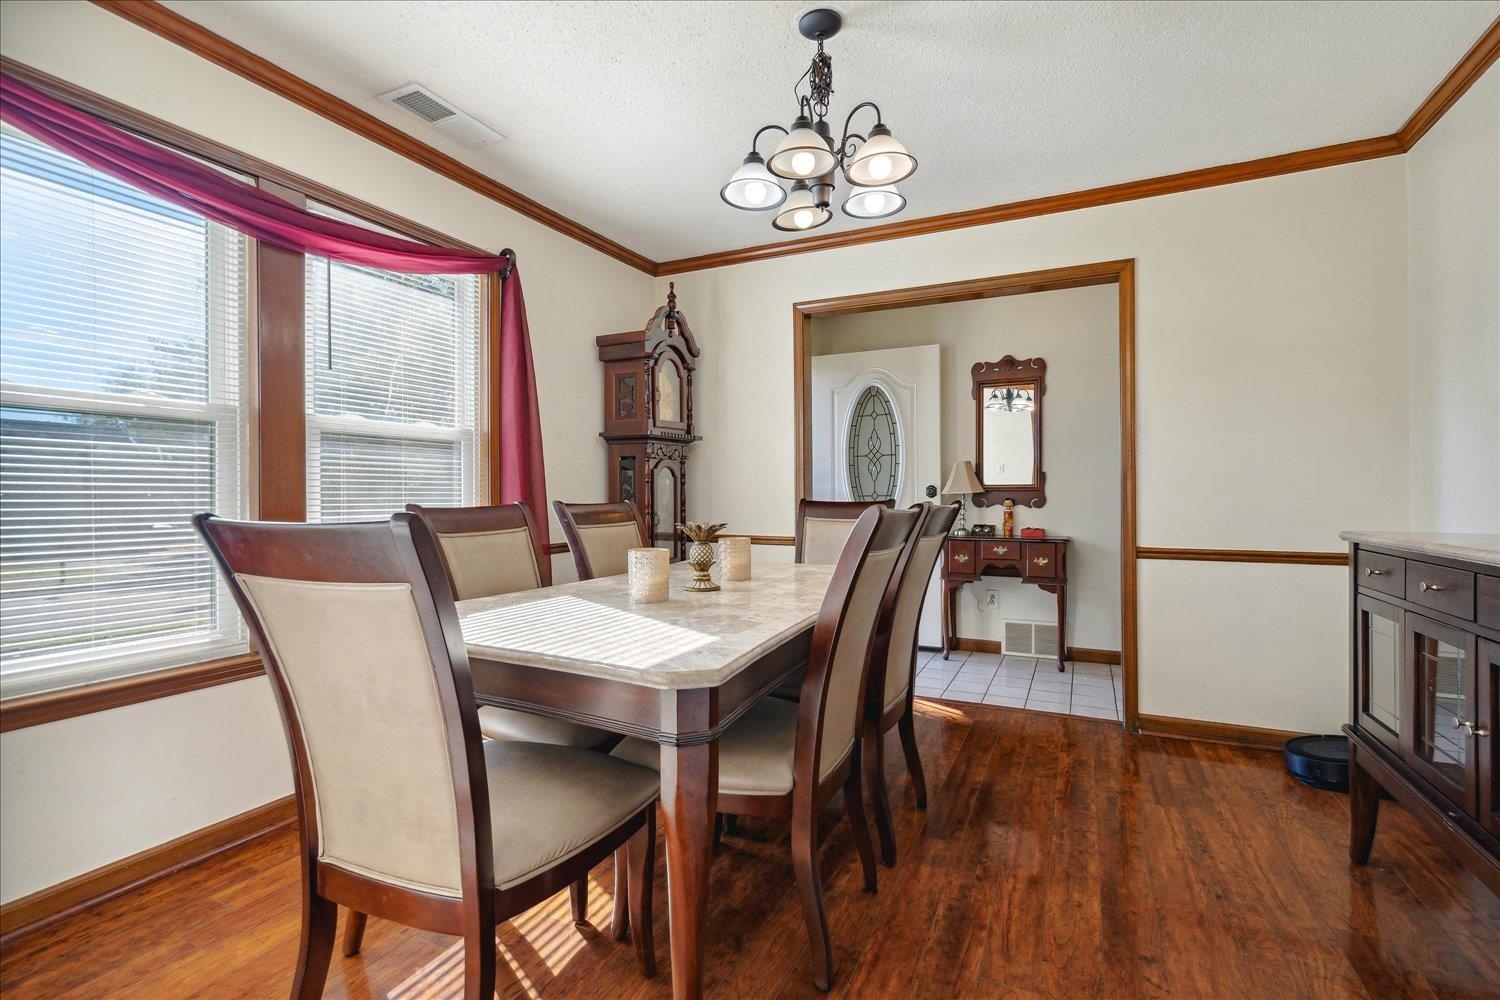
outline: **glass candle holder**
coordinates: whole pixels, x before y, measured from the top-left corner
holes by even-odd
[[[633,548],[628,551],[628,589],[631,602],[644,604],[664,602],[668,600],[669,563],[670,551],[664,548]]]
[[[748,581],[751,577],[751,540],[746,536],[731,536],[719,539],[719,556],[722,568],[722,579],[726,581]]]

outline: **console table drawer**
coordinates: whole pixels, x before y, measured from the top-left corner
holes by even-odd
[[[963,575],[976,573],[978,568],[977,549],[977,543],[971,539],[963,540],[949,540],[947,544],[947,555],[950,574]]]
[[[1358,586],[1378,591],[1400,598],[1405,598],[1405,572],[1406,562],[1403,558],[1358,549],[1356,580]]]
[[[1464,619],[1474,620],[1474,573],[1462,570],[1412,560],[1406,564],[1406,600]]]
[[[1024,544],[1025,558],[1025,571],[1028,577],[1055,577],[1057,573],[1057,547],[1055,543],[1047,542],[1028,542]]]
[[[998,540],[983,540],[978,542],[982,560],[1013,562],[1019,563],[1022,558],[1022,543],[1012,539],[1002,539]]]
[[[1477,619],[1480,624],[1493,628],[1500,628],[1500,576],[1480,575],[1477,580]]]

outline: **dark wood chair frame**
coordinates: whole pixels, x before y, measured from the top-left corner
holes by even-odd
[[[876,501],[834,501],[810,499],[803,497],[798,500],[796,515],[794,542],[794,562],[803,563],[804,533],[804,525],[807,517],[856,521],[867,509],[883,507],[887,509],[894,509],[894,500]]]
[[[878,504],[859,517],[832,578],[814,630],[798,709],[793,788],[782,796],[719,794],[718,804],[722,814],[792,819],[791,848],[797,887],[812,948],[814,983],[819,990],[828,990],[833,978],[833,961],[817,855],[817,822],[822,809],[841,789],[844,793],[844,808],[861,861],[866,892],[876,892],[876,862],[862,798],[858,721],[852,751],[828,776],[820,780],[823,707],[828,688],[834,650],[841,635],[856,580],[869,552],[904,545],[908,549],[920,516],[916,512],[881,510]],[[865,653],[858,705],[863,705],[876,642],[875,635],[891,615],[894,591],[887,587]]]
[[[467,507],[428,507],[413,503],[406,504],[406,510],[426,523],[433,534],[439,535],[510,530],[525,527],[531,540],[540,587],[551,587],[552,581],[551,558],[527,506],[518,502],[504,505]],[[451,574],[448,580],[452,586]]]
[[[316,524],[227,521],[202,513],[193,521],[229,585],[260,650],[281,713],[291,755],[300,834],[302,917],[299,956],[290,994],[296,1000],[320,997],[331,960],[338,906],[433,932],[464,938],[464,996],[470,1000],[492,1000],[496,983],[496,926],[575,883],[620,846],[628,857],[634,948],[646,976],[655,975],[650,906],[655,846],[655,800],[576,855],[507,890],[494,886],[490,794],[468,660],[447,577],[435,539],[423,521],[399,512],[387,522]],[[292,706],[285,674],[235,573],[317,582],[410,584],[426,641],[443,718],[453,780],[460,842],[461,897],[451,898],[365,877],[319,861],[318,825],[307,745]],[[346,929],[345,955],[357,953],[365,922],[354,916]]]
[[[865,782],[864,797],[873,810],[882,863],[892,867],[897,859],[894,826],[884,775],[883,737],[893,728],[898,729],[907,768],[913,785],[917,808],[925,810],[927,805],[925,778],[915,738],[913,708],[915,680],[916,634],[907,660],[909,673],[906,698],[887,711],[883,705],[892,628],[889,623],[878,635],[867,685],[861,729],[862,772]],[[918,540],[935,536],[946,536],[956,520],[959,508],[957,503],[943,506],[921,503],[908,509],[923,511],[912,542],[903,553],[891,583],[892,592],[886,596],[893,610],[909,570],[931,573],[932,565],[925,568],[911,566]]]
[[[648,547],[646,528],[638,508],[631,500],[612,503],[569,503],[554,500],[552,505],[564,533],[565,538],[573,557],[579,580],[590,580],[595,578],[595,574],[589,563],[588,556],[579,538],[577,527],[634,521],[641,547]]]

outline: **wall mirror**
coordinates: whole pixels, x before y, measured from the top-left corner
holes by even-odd
[[[1018,359],[1008,355],[998,361],[976,363],[971,370],[976,414],[976,452],[975,468],[985,492],[975,499],[978,505],[998,504],[1009,498],[1018,506],[1039,507],[1045,505],[1045,473],[1043,464],[1042,423],[1046,363],[1042,358]]]

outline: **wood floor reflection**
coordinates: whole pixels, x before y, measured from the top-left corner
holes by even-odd
[[[835,823],[821,855],[836,959],[835,997],[1500,997],[1500,902],[1434,845],[1401,808],[1387,802],[1370,867],[1352,870],[1345,858],[1347,798],[1302,788],[1283,774],[1277,754],[1124,735],[1115,723],[1001,708],[918,701],[918,722],[931,798],[929,811],[916,811],[893,743],[889,778],[897,802],[899,864],[882,872],[878,895],[863,894],[847,825]],[[297,940],[298,898],[293,836],[275,834],[14,942],[0,959],[0,989],[8,1000],[36,997],[280,997],[287,993]],[[784,824],[748,819],[714,860],[706,986],[711,996],[752,998],[814,995]],[[609,868],[596,870],[588,928],[574,928],[561,895],[505,926],[500,936],[501,996],[669,998],[664,873],[658,862],[657,943],[661,976],[640,979],[629,946],[609,940]],[[372,919],[359,958],[334,957],[326,996],[412,1000],[457,995],[463,976],[457,941]]]

